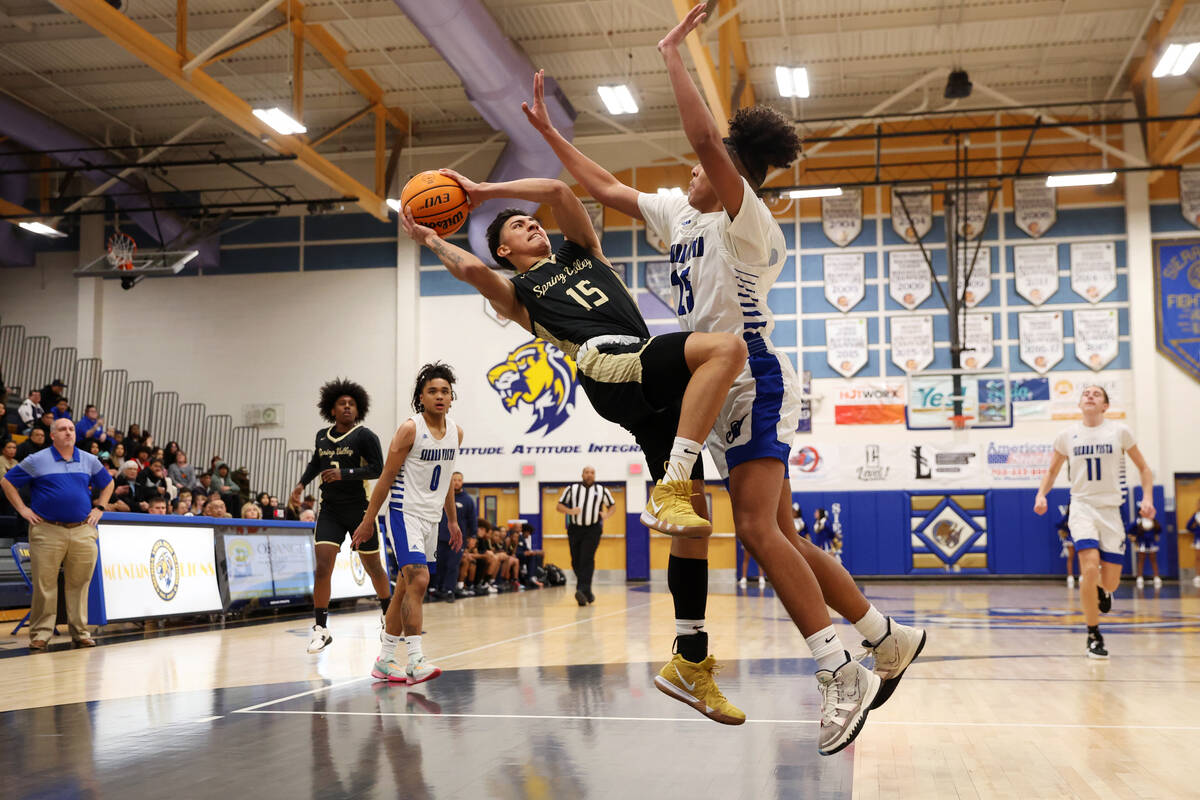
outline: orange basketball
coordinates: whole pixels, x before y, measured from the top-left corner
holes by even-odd
[[[456,181],[435,171],[425,171],[414,176],[403,188],[400,199],[401,207],[410,209],[416,223],[433,228],[442,238],[451,235],[461,227],[467,218],[469,201],[466,193]]]

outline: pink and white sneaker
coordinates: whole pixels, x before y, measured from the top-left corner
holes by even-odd
[[[405,669],[408,684],[413,685],[425,682],[431,680],[440,676],[442,672],[440,668],[434,665],[422,656],[418,658],[410,660]]]

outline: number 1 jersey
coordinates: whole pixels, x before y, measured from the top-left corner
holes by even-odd
[[[1114,507],[1122,504],[1125,481],[1125,452],[1137,443],[1130,428],[1124,424],[1105,419],[1099,426],[1090,427],[1078,422],[1061,432],[1054,441],[1054,450],[1067,458],[1072,503],[1082,501],[1093,507]]]
[[[390,490],[389,505],[390,510],[436,523],[441,519],[450,480],[454,471],[459,444],[459,432],[456,424],[447,416],[445,423],[445,435],[440,439],[434,438],[425,421],[423,414],[418,413],[411,418],[416,427],[413,445]]]

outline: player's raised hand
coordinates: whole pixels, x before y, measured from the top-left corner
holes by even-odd
[[[1034,506],[1034,512],[1038,515],[1043,515],[1046,513],[1048,506],[1046,498],[1044,495],[1039,494],[1036,498]]]
[[[405,232],[408,236],[419,244],[428,246],[430,243],[439,238],[435,230],[426,226],[421,225],[415,221],[411,211],[408,207],[404,207],[400,220]]]
[[[454,170],[446,168],[438,169],[439,174],[446,176],[456,181],[467,194],[469,203],[468,210],[473,209],[489,198],[483,195],[484,184],[474,182]]]
[[[706,3],[698,3],[689,12],[658,44],[657,48],[661,53],[668,50],[677,48],[697,26],[707,18]]]
[[[531,125],[542,134],[553,130],[553,124],[550,118],[544,100],[544,70],[539,70],[534,74],[533,87],[533,103],[532,107],[527,103],[522,102],[522,109]]]

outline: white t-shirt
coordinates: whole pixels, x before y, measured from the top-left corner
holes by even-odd
[[[676,291],[674,299],[681,329],[688,331],[743,333],[758,333],[769,344],[774,321],[767,304],[767,294],[778,277],[786,258],[786,243],[778,223],[747,181],[743,180],[743,202],[734,220],[723,210],[701,214],[685,198],[639,193],[638,205],[647,226],[664,241],[670,242],[671,282]]]
[[[1090,428],[1079,421],[1063,431],[1055,438],[1053,447],[1056,452],[1067,457],[1068,475],[1071,486],[1071,502],[1082,501],[1094,507],[1114,507],[1122,504],[1125,484],[1125,452],[1137,444],[1129,426],[1106,419],[1099,425]]]
[[[459,442],[458,428],[448,416],[445,421],[446,431],[441,439],[434,438],[425,422],[423,414],[418,413],[411,418],[416,426],[413,445],[390,489],[389,509],[435,523],[441,520],[450,479],[454,471]]]

